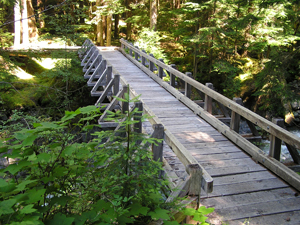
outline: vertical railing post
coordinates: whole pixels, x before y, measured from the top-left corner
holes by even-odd
[[[173,87],[175,87],[175,78],[176,76],[174,74],[170,73],[170,85]],[[169,65],[172,67],[170,68],[176,69],[176,65],[174,64]]]
[[[131,47],[130,49],[129,47],[129,52],[130,56],[133,56],[132,52],[133,52]],[[132,45],[134,44],[130,43],[131,46],[134,46]]]
[[[282,143],[281,139],[280,139],[273,135],[270,135],[270,145],[269,156],[274,158],[279,161],[280,160],[281,148],[281,143]],[[281,118],[272,118],[272,122],[281,127],[284,127],[284,120]]]
[[[134,114],[134,118],[133,116],[134,121],[139,121],[136,123],[134,123],[134,131],[138,133],[142,133],[142,122],[141,118],[142,118],[143,107],[143,103],[141,102],[136,102],[135,104],[135,108],[137,108],[138,112]]]
[[[185,96],[189,98],[191,98],[191,85],[189,83],[185,82]],[[190,72],[186,72],[186,75],[191,78],[192,78],[192,73]]]
[[[163,77],[163,68],[159,66],[158,75],[162,80]],[[164,60],[160,58],[159,61],[163,63],[164,63]]]
[[[209,96],[205,94],[204,110],[205,110],[211,114],[212,114],[212,98]],[[206,83],[206,86],[211,89],[213,89],[213,84],[211,83]]]
[[[142,65],[145,66],[146,66],[146,60],[144,56],[142,56]],[[144,50],[141,51],[144,53],[146,53],[146,51]]]
[[[241,118],[239,114],[233,111],[232,110],[231,117],[230,128],[236,132],[239,133],[240,123],[240,118]],[[233,98],[233,101],[240,105],[242,105],[242,99],[240,98]]]
[[[122,103],[121,102],[122,106],[121,104],[122,111],[121,109],[122,113],[123,114],[124,114],[129,111],[129,102],[124,101],[121,101]],[[125,93],[128,93],[128,85],[124,85],[122,86],[124,93],[122,97],[124,98],[125,97]]]
[[[121,76],[117,74],[115,75],[114,76],[114,81],[113,88],[114,86],[113,91],[113,95],[116,96],[118,94],[119,90],[120,77]]]
[[[197,209],[199,208],[200,202],[201,188],[202,174],[202,170],[199,164],[189,164],[188,166],[187,164],[186,170],[190,177],[189,180],[190,184],[189,185],[189,189],[188,191],[190,196],[198,196],[197,205]]]
[[[138,58],[139,60],[139,55],[136,50],[135,54],[135,60],[139,61]],[[134,47],[138,49],[137,50],[139,50],[138,46],[136,46]]]
[[[150,59],[149,61],[149,67],[150,71],[152,71],[153,73],[154,69],[154,64]],[[149,56],[154,58],[154,56],[151,52],[149,55]]]
[[[153,160],[157,161],[162,162],[163,152],[163,142],[161,141],[162,142],[157,142],[155,146],[155,144],[152,144]],[[163,139],[164,137],[164,126],[161,124],[154,124],[153,126],[154,132],[152,137],[158,139]]]

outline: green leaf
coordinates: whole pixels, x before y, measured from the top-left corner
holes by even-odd
[[[29,214],[33,212],[37,211],[37,209],[33,208],[34,204],[29,204],[31,205],[27,205],[19,211],[21,212],[19,213],[24,214]]]
[[[15,183],[11,183],[7,182],[3,179],[0,179],[0,193],[7,193],[12,191],[16,188],[16,184]]]
[[[40,130],[44,131],[49,130],[62,129],[63,127],[54,122],[42,122],[39,124],[43,125],[36,128],[38,132]]]
[[[27,190],[28,196],[28,200],[24,201],[28,204],[35,203],[39,201],[42,201],[44,198],[44,196],[46,189],[42,189],[36,190],[37,189],[32,189],[28,191]]]
[[[77,149],[78,151],[78,149],[80,146],[80,144],[76,144],[78,143],[71,145],[66,147],[63,151],[63,154],[67,156],[69,156],[73,154]]]
[[[18,162],[18,164],[12,164],[7,167],[4,171],[8,171],[9,172],[13,175],[21,170],[22,168],[31,164],[31,162],[27,161],[22,161]]]
[[[66,215],[59,213],[57,214],[56,214],[52,220],[46,223],[46,225],[56,225],[60,224],[67,225],[71,225],[73,222],[75,218],[73,217],[67,217]]]
[[[12,225],[42,225],[45,224],[41,222],[39,216],[34,216],[26,215],[21,222],[13,222],[9,224]]]
[[[152,219],[156,220],[160,219],[169,220],[170,218],[169,214],[168,216],[169,211],[167,210],[158,208],[157,210],[156,208],[154,212],[150,212],[148,213],[151,217]]]
[[[195,215],[196,211],[194,208],[184,208],[183,210],[184,214],[188,216],[192,216]]]
[[[64,206],[68,203],[67,202],[72,200],[72,197],[70,196],[64,196],[58,197],[56,196],[52,198],[51,201],[51,205],[57,205],[55,204],[59,205]]]
[[[42,154],[38,154],[37,157],[36,161],[34,162],[46,162],[46,163],[50,161],[51,157],[50,153],[40,153]]]
[[[201,206],[197,211],[203,214],[204,215],[206,215],[213,212],[214,210],[214,208],[206,208],[205,206]]]
[[[89,106],[83,107],[78,110],[83,114],[87,114],[95,111],[99,111],[98,107],[94,106],[95,105],[91,105]]]
[[[12,208],[15,203],[16,203],[16,199],[8,199],[10,200],[5,200],[0,202],[0,216],[5,214],[9,214],[14,213],[14,210]]]
[[[148,207],[144,207],[140,204],[139,203],[135,203],[131,205],[129,213],[131,214],[129,215],[134,215],[138,216],[140,214],[145,215],[143,216],[147,215],[147,213],[149,209]]]
[[[25,146],[30,146],[34,143],[35,139],[39,136],[35,134],[28,136],[27,138],[23,140],[22,145]]]
[[[164,225],[178,225],[180,224],[176,221],[164,221]]]
[[[199,222],[204,223],[208,217],[204,216],[203,214],[197,213],[196,213],[193,218],[194,220]]]
[[[74,118],[79,114],[80,114],[80,111],[78,110],[74,111],[76,112],[72,111],[65,111],[65,115],[61,120],[61,121],[65,121],[70,120]]]
[[[23,181],[16,186],[17,187],[17,191],[23,191],[27,185],[36,181],[37,180],[26,180],[24,181]]]

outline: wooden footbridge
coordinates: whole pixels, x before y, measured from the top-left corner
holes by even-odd
[[[97,97],[96,105],[102,105],[105,98],[109,98],[111,102],[105,106],[108,111],[120,108],[129,110],[112,96],[121,96],[129,90],[133,97],[140,96],[144,113],[150,115],[149,122],[143,124],[145,130],[150,132],[153,127],[164,139],[162,152],[155,153],[164,163],[165,175],[170,181],[170,186],[176,187],[169,197],[167,201],[176,196],[188,195],[201,196],[199,204],[215,208],[215,212],[210,215],[208,221],[213,224],[300,224],[300,176],[296,173],[279,162],[281,140],[287,145],[296,164],[299,164],[300,158],[297,149],[300,149],[300,139],[274,123],[257,115],[239,104],[239,99],[230,100],[211,89],[211,84],[204,85],[194,80],[190,73],[184,74],[178,71],[172,66],[165,65],[163,60],[158,60],[121,39],[121,48],[112,48],[96,47],[90,40],[86,40],[79,52],[85,77],[92,88],[91,95]],[[255,128],[267,131],[272,141],[269,156],[264,153],[239,133],[239,124],[241,117],[247,121],[255,139],[259,135]],[[203,103],[195,102],[190,99],[192,88],[203,96]],[[105,122],[106,110],[98,122],[103,126],[117,126],[117,124]],[[224,115],[212,115],[212,104],[218,105]],[[179,79],[185,84],[183,90],[178,90],[174,87]],[[170,81],[166,82],[162,79],[166,73],[170,76]],[[231,121],[229,126],[221,121]],[[198,196],[191,199],[197,201]],[[227,115],[229,110],[232,116]]]

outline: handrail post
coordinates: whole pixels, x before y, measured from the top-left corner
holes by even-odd
[[[134,123],[134,131],[138,133],[142,133],[142,119],[141,121],[142,117],[143,107],[143,103],[141,102],[136,102],[135,104],[135,108],[137,108],[138,112],[134,114],[134,118],[133,116],[134,121],[139,121],[136,123]]]
[[[131,47],[130,49],[129,47],[129,52],[130,56],[133,56],[132,52],[133,52]],[[134,46],[132,45],[134,44],[130,43],[131,46]]]
[[[205,95],[204,110],[210,113],[211,115],[212,113],[212,98],[206,94]],[[213,89],[213,84],[211,83],[206,83],[206,86],[211,89]]]
[[[270,145],[269,156],[274,158],[279,161],[280,161],[281,147],[281,143],[282,143],[281,139],[280,139],[273,135],[270,135]],[[284,120],[281,118],[272,118],[272,122],[281,127],[284,127]]]
[[[122,102],[121,105],[122,103],[121,109],[122,107],[122,114],[124,114],[129,111],[129,102],[124,101],[120,101]],[[128,85],[123,85],[123,88],[122,86],[124,93],[122,97],[124,98],[126,92],[127,94],[128,90]]]
[[[142,65],[145,66],[146,66],[146,60],[144,56],[142,56]],[[144,50],[141,51],[144,53],[146,53],[146,51]]]
[[[162,79],[163,77],[163,68],[159,66],[158,76]],[[164,63],[164,60],[161,58],[158,60],[163,63]]]
[[[114,85],[113,86],[114,88],[113,91],[114,89],[113,94],[115,96],[118,94],[119,90],[120,77],[121,76],[117,74],[115,75],[114,76]]]
[[[191,85],[189,83],[185,82],[185,96],[189,98],[191,98]],[[193,73],[189,72],[184,73],[189,77],[192,78],[192,74]]]
[[[139,55],[136,51],[135,53],[135,60],[137,60],[138,62]],[[139,50],[138,46],[135,46],[135,48],[137,48]]]
[[[197,209],[199,208],[200,202],[201,189],[202,183],[201,185],[202,177],[202,170],[199,164],[188,164],[186,168],[187,173],[190,175],[189,182],[190,182],[189,187],[188,194],[191,196],[198,196],[197,203]]]
[[[163,160],[163,141],[161,141],[154,144],[152,144],[152,148],[153,158],[154,161],[162,162]],[[161,124],[153,124],[153,127],[154,131],[152,137],[158,139],[164,139],[164,126]],[[161,178],[163,173],[163,171],[160,171],[158,177]]]
[[[175,75],[171,73],[170,74],[170,85],[173,87],[175,87]],[[170,68],[176,69],[176,65],[174,64],[169,65],[172,67]]]
[[[149,58],[149,67],[150,71],[152,71],[153,73],[154,69],[154,64]],[[148,55],[154,58],[154,55],[151,53]]]
[[[237,113],[233,111],[232,110],[231,117],[230,128],[236,132],[239,133],[240,123],[240,115]],[[240,105],[242,105],[242,99],[240,98],[233,98],[233,101]]]

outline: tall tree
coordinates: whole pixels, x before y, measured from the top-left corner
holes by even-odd
[[[22,35],[23,33],[22,38],[23,36],[22,43],[24,47],[25,47],[29,45],[29,36],[28,21],[28,17],[27,4],[27,0],[22,0],[22,7],[23,5],[22,10]]]
[[[21,42],[21,21],[20,23],[21,18],[20,7],[20,2],[18,1],[17,0],[14,6],[14,47],[17,48],[18,48]]]
[[[149,9],[150,13],[150,30],[152,30],[156,31],[157,27],[155,26],[157,26],[158,10],[157,6],[158,2],[158,0],[150,0],[150,11]]]
[[[28,17],[29,17],[28,21],[29,33],[29,38],[30,42],[33,42],[37,40],[38,38],[38,31],[36,23],[36,20],[34,14],[35,14],[32,2],[32,0],[27,0]]]

